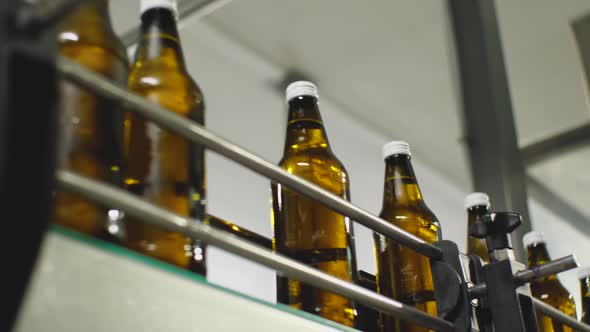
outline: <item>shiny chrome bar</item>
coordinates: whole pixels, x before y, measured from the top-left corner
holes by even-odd
[[[574,255],[569,255],[538,266],[519,271],[514,274],[514,280],[519,286],[537,279],[556,274],[579,267],[577,261]],[[478,298],[486,295],[487,291],[487,285],[484,283],[480,283],[469,288],[469,294],[471,298]]]
[[[569,255],[564,257],[554,260],[539,266],[531,267],[525,270],[519,271],[514,275],[515,281],[521,285],[533,281],[533,280],[560,273],[578,267],[576,259],[574,255]]]
[[[74,62],[63,57],[57,57],[57,69],[65,78],[82,86],[106,98],[125,103],[128,110],[136,113],[156,123],[162,127],[174,132],[193,142],[198,143],[230,159],[255,172],[264,176],[316,201],[389,238],[412,249],[421,254],[434,259],[441,259],[442,253],[440,249],[425,241],[353,205],[349,202],[307,181],[291,174],[254,154],[226,140],[207,130],[202,126],[166,110],[158,105],[119,87],[101,76],[86,69]]]
[[[275,270],[287,276],[329,291],[342,295],[388,315],[439,331],[453,331],[453,325],[445,320],[427,314],[412,307],[390,299],[330,275],[264,248],[241,239],[227,232],[218,230],[194,219],[183,217],[149,203],[122,190],[75,174],[67,171],[58,171],[56,177],[58,185],[63,189],[80,195],[106,206],[117,208],[147,223],[186,235],[193,238],[198,238],[207,243]]]
[[[210,225],[215,228],[229,232],[234,235],[250,242],[258,245],[268,249],[272,249],[272,239],[263,236],[257,233],[231,222],[210,214],[209,213],[206,217]]]
[[[580,322],[574,318],[569,316],[547,304],[538,299],[531,297],[534,306],[536,310],[562,323],[571,327],[576,331],[581,332],[590,332],[590,326],[586,324]]]

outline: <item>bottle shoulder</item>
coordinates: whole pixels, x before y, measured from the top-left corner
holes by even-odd
[[[65,24],[59,27],[57,32],[58,46],[62,54],[69,56],[74,56],[77,50],[84,50],[87,52],[95,49],[97,53],[100,49],[102,52],[118,59],[128,67],[129,65],[126,48],[111,28],[103,23],[99,24],[88,23],[84,25],[78,24]]]
[[[290,173],[296,175],[314,183],[332,192],[339,194],[343,194],[348,191],[349,185],[349,176],[343,164],[329,151],[318,149],[311,149],[304,151],[300,151],[296,153],[291,153],[284,155],[278,165]]]
[[[187,73],[177,70],[160,70],[159,66],[154,66],[136,63],[131,70],[128,81],[128,86],[130,90],[158,103],[164,107],[180,113],[185,113],[194,111],[200,109],[204,109],[204,99],[202,91],[192,78]]]
[[[542,300],[546,300],[553,303],[573,301],[573,297],[565,287],[561,283],[557,278],[542,278],[542,279],[531,282],[531,290],[534,296]]]
[[[402,223],[415,222],[428,223],[434,225],[432,226],[440,227],[440,222],[436,216],[423,201],[419,201],[412,204],[391,204],[382,208],[379,217],[395,224]]]

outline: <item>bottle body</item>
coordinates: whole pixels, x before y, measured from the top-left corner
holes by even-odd
[[[554,274],[545,278],[537,279],[530,284],[531,292],[534,297],[576,319],[576,309],[574,301],[571,295],[560,282]],[[537,242],[526,246],[528,258],[528,266],[532,267],[540,265],[550,261],[550,259],[544,242]],[[537,311],[536,313],[540,332],[547,332],[560,331],[571,332],[575,330]]]
[[[437,312],[434,296],[434,288],[429,259],[404,246],[397,243],[376,232],[374,236],[377,262],[377,278],[378,292],[383,295],[399,301],[436,316]],[[410,163],[410,155],[399,155],[388,157],[386,161],[386,170],[383,207],[379,217],[398,227],[431,243],[439,241],[440,227],[437,219],[423,201],[418,184]],[[407,332],[414,331],[428,331],[428,329],[414,325],[382,315],[382,330],[388,332],[393,331]]]
[[[273,226],[275,237],[272,244],[276,251],[346,281],[351,281],[356,267],[355,262],[352,223],[349,219],[279,184],[272,184]],[[349,199],[349,180],[345,168],[333,154],[329,148],[315,99],[306,96],[304,101],[290,103],[289,119],[284,156],[278,165],[290,173],[307,180],[345,199]],[[355,313],[352,301],[339,295],[313,287],[299,281],[277,276],[277,301],[313,313],[348,326],[354,326]]]
[[[190,216],[204,221],[205,215],[205,177],[204,150],[202,146],[190,143],[182,137],[132,113],[126,120],[126,150],[128,165],[125,184],[130,191],[157,205],[183,216]],[[142,34],[135,61],[129,77],[129,89],[168,110],[200,124],[204,124],[204,103],[202,94],[199,88],[186,71],[173,13],[167,9],[153,7],[142,14]],[[205,274],[205,247],[197,242],[195,246],[191,239],[179,233],[169,231],[143,223],[133,218],[127,218],[127,231],[126,244],[132,249],[175,265]]]
[[[590,324],[590,275],[586,274],[580,277],[580,286],[581,292],[582,310],[581,321],[586,324]]]
[[[73,83],[63,81],[59,83],[60,95],[60,129],[58,139],[58,164],[62,167],[84,176],[118,186],[122,185],[123,150],[123,115],[120,104],[99,97]],[[129,67],[125,49],[112,30],[108,14],[108,1],[90,1],[80,7],[62,21],[58,28],[58,46],[60,54],[70,59],[124,87],[126,85]],[[55,195],[54,221],[59,224],[90,235],[99,236],[107,235],[105,229],[107,214],[105,209],[77,195],[59,191]]]
[[[485,263],[489,263],[489,255],[487,245],[485,239],[481,239],[473,237],[468,235],[467,244],[467,254],[474,254],[479,256]],[[489,213],[489,205],[478,205],[467,208],[468,216],[468,227],[469,227],[479,221],[482,216]]]

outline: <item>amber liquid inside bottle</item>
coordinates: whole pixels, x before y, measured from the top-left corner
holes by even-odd
[[[352,273],[356,270],[352,224],[348,218],[278,184],[272,184],[274,241],[273,246],[276,251],[344,280],[352,282]],[[305,179],[345,199],[349,199],[349,178],[344,167],[331,151],[317,105],[317,100],[309,95],[292,99],[289,104],[289,113],[284,156],[278,165],[290,173]],[[277,297],[278,301],[337,322],[347,326],[353,326],[355,321],[355,313],[352,302],[347,298],[311,286],[292,279],[277,276]]]
[[[90,178],[120,186],[122,182],[121,176],[122,160],[123,114],[118,103],[103,99],[73,83],[63,81],[59,83],[60,93],[60,122],[58,142],[58,162],[61,167]],[[129,67],[125,49],[112,30],[108,9],[108,1],[91,1],[81,6],[62,21],[58,27],[58,46],[60,54],[70,59],[124,87],[126,84]],[[105,229],[107,214],[105,209],[75,194],[59,191],[55,193],[54,206],[54,222],[87,234],[98,236],[106,235]]]
[[[580,280],[581,290],[582,312],[581,320],[583,323],[590,324],[590,276],[586,276],[586,277]]]
[[[545,278],[537,279],[530,284],[532,295],[536,298],[576,319],[576,307],[572,296],[562,285],[554,274]],[[550,260],[545,244],[541,242],[530,245],[531,246],[527,247],[528,261],[528,267],[534,267],[549,262]],[[537,311],[536,313],[540,332],[571,332],[575,331],[571,327],[564,325]]]
[[[437,315],[436,303],[434,299],[434,289],[429,259],[404,246],[397,243],[379,234],[374,234],[377,263],[377,278],[378,292],[383,295],[407,304],[432,315]],[[431,243],[439,241],[440,225],[436,217],[424,202],[408,155],[397,154],[386,158],[386,164],[383,205],[380,217],[416,236]],[[383,331],[409,332],[430,331],[427,329],[383,315],[382,320]]]
[[[467,254],[473,254],[477,255],[482,258],[483,261],[487,263],[489,262],[489,257],[487,245],[485,239],[481,239],[473,237],[468,235],[467,244]],[[489,213],[489,207],[485,205],[480,205],[471,207],[467,210],[468,214],[468,227],[469,227],[479,221],[482,216]]]
[[[128,168],[125,184],[129,190],[155,204],[181,215],[203,219],[205,215],[205,189],[204,150],[202,146],[191,144],[178,135],[163,129],[135,114],[131,114],[126,121],[126,144]],[[173,13],[164,8],[152,8],[142,14],[141,38],[128,82],[130,90],[175,113],[202,124],[204,123],[204,103],[202,94],[199,88],[189,75],[186,69]],[[126,244],[132,249],[175,265],[205,274],[205,247],[199,243],[192,243],[191,239],[179,233],[169,231],[143,223],[130,217],[127,221],[127,235]]]

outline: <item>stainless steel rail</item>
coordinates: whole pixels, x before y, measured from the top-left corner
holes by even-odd
[[[574,255],[569,255],[564,257],[554,260],[539,266],[531,267],[525,270],[519,271],[514,274],[515,281],[521,285],[533,281],[533,280],[560,273],[578,267],[576,259]]]
[[[535,298],[531,297],[534,306],[536,310],[560,322],[573,328],[579,332],[590,332],[590,326],[586,324],[580,322],[574,318],[569,316],[547,304]]]
[[[537,279],[556,274],[579,267],[577,261],[574,255],[569,255],[564,257],[551,261],[542,265],[519,271],[514,274],[514,280],[519,286]],[[486,283],[480,283],[469,288],[469,296],[472,298],[484,297],[488,291]]]
[[[114,187],[65,171],[58,171],[56,177],[58,185],[63,189],[70,191],[107,206],[123,210],[127,213],[140,219],[147,223],[196,238],[201,239],[207,243],[232,253],[251,260],[280,272],[287,276],[344,296],[368,306],[385,314],[404,320],[410,321],[415,324],[439,331],[453,331],[453,325],[445,320],[427,314],[412,307],[390,299],[348,282],[327,274],[291,259],[239,238],[224,231],[217,230],[196,220],[180,216],[152,204]]]
[[[101,76],[86,69],[74,62],[63,57],[57,57],[57,69],[66,78],[106,98],[118,101],[127,104],[126,109],[139,114],[144,117],[171,131],[175,132],[193,142],[198,143],[272,180],[282,184],[299,193],[313,199],[337,212],[345,215],[377,232],[382,234],[430,258],[439,259],[442,255],[441,250],[429,243],[353,205],[347,201],[305,180],[290,174],[284,170],[252,153],[218,136],[207,130],[202,126],[175,114],[141,97],[131,93],[117,86]]]

